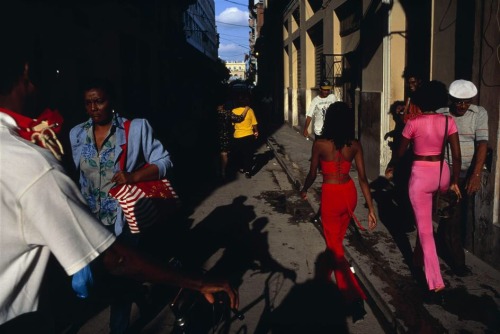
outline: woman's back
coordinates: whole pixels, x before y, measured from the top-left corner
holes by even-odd
[[[354,140],[350,146],[345,145],[339,151],[336,147],[332,140],[320,139],[315,142],[319,147],[319,154],[324,182],[333,181],[339,181],[344,182],[350,179],[349,174],[352,163],[357,151],[359,143]]]
[[[319,145],[320,155],[320,159],[326,161],[339,161],[338,150],[332,140],[326,139],[318,139],[316,142],[317,145]],[[356,140],[352,140],[350,147],[346,145],[341,148],[341,156],[345,161],[352,162],[359,147],[359,142]]]
[[[445,116],[438,114],[423,114],[408,121],[402,133],[404,137],[413,141],[413,149],[415,154],[423,156],[432,155],[437,155],[441,154],[442,146],[445,133]],[[447,136],[457,132],[457,128],[453,119],[448,118]]]

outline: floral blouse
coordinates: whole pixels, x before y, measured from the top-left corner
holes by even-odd
[[[80,165],[81,191],[91,210],[104,225],[111,225],[115,223],[117,216],[118,203],[115,199],[108,195],[109,190],[115,185],[111,180],[114,174],[115,148],[116,143],[115,128],[115,124],[111,127],[110,132],[104,141],[100,152],[97,151],[93,133],[93,126],[89,123],[87,134],[82,150]]]
[[[234,128],[233,123],[239,123],[243,121],[245,117],[232,113],[231,109],[228,109],[227,106],[221,106],[218,110],[218,128],[220,151],[223,152],[227,152],[230,148],[230,142],[233,138]]]

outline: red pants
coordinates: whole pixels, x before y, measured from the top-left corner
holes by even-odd
[[[351,180],[344,184],[333,184],[323,183],[322,188],[321,215],[324,234],[328,250],[332,252],[333,270],[338,287],[344,298],[347,303],[362,299],[366,300],[366,296],[360,287],[344,255],[343,240],[350,222],[352,214],[357,204],[357,192],[353,181]]]

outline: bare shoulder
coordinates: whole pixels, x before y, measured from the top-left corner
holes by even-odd
[[[351,147],[354,149],[359,150],[357,149],[362,148],[360,141],[356,139],[353,139],[351,143]]]
[[[363,152],[363,149],[361,144],[359,140],[354,139],[354,141],[353,139],[349,148],[350,153],[351,151],[352,157],[356,156],[358,152]]]
[[[324,139],[318,139],[314,141],[313,146],[316,146],[318,148],[323,148],[328,147],[333,144],[332,143],[330,140]]]
[[[313,151],[315,152],[322,153],[332,149],[331,148],[332,142],[328,140],[322,139],[318,139],[314,141],[313,146]]]

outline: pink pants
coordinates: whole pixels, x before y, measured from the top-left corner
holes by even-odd
[[[432,209],[433,201],[433,195],[438,189],[443,192],[448,189],[450,181],[450,173],[448,165],[444,162],[443,166],[440,185],[438,186],[440,173],[439,172],[440,162],[422,161],[414,161],[412,167],[411,175],[409,181],[409,196],[414,210],[418,234],[422,248],[425,274],[429,290],[433,290],[437,288],[444,287],[444,283],[441,274],[433,233]]]

